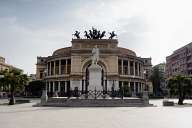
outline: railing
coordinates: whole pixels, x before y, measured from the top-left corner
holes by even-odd
[[[58,92],[57,95],[61,97],[66,97],[71,98],[69,97],[84,98],[91,98],[95,99],[100,98],[106,99],[104,98],[114,98],[116,97],[124,99],[122,98],[127,97],[131,97],[132,95],[132,93],[130,91],[126,92],[122,90],[106,91],[99,91],[95,90],[83,91],[75,90],[71,90],[67,92]],[[48,92],[48,96],[51,97],[55,95],[54,92]],[[139,97],[141,97],[142,93],[136,93],[135,95]]]

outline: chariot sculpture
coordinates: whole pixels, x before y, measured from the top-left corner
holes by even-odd
[[[84,31],[84,37],[87,39],[104,39],[102,38],[106,37],[106,31],[100,31],[93,27],[91,28],[93,29],[86,31]],[[110,35],[109,34],[109,39],[113,39],[114,37],[118,37],[117,36],[114,31],[113,31],[109,33]],[[80,39],[80,32],[78,31],[74,31],[76,32],[72,35],[74,36],[78,39]]]

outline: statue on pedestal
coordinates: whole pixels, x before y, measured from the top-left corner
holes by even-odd
[[[92,50],[92,64],[93,64],[97,65],[97,63],[99,59],[99,50],[96,45]]]

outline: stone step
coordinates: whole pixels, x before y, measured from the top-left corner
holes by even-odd
[[[46,106],[67,107],[135,107],[142,106],[146,106],[149,105],[145,103],[143,99],[136,98],[124,99],[78,99],[58,98],[49,98],[48,101],[42,106]]]

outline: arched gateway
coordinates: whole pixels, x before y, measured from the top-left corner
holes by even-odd
[[[135,52],[124,48],[118,47],[118,40],[114,39],[72,39],[71,44],[72,42],[72,47],[62,48],[54,51],[52,56],[44,57],[38,57],[37,60],[37,74],[36,72],[37,79],[43,80],[46,82],[47,88],[49,95],[55,94],[53,92],[58,92],[59,96],[73,96],[74,92],[78,90],[81,94],[85,94],[90,90],[111,91],[114,90],[119,91],[124,90],[124,96],[131,96],[140,95],[143,91],[145,87],[148,83],[145,81],[143,71],[148,70],[151,64],[151,58],[141,58],[136,56]],[[97,64],[101,69],[96,79],[90,74],[90,68],[93,63]],[[96,45],[99,50],[99,59],[93,57],[93,50]],[[90,85],[92,79],[99,81],[94,83],[94,82]],[[91,80],[90,81],[90,77],[93,77]],[[94,62],[91,60],[94,59]]]

